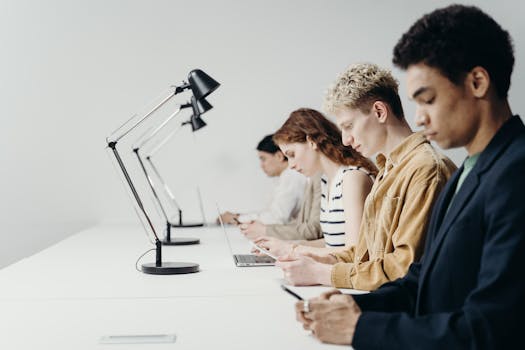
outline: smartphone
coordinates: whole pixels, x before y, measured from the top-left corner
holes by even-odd
[[[303,301],[304,299],[300,296],[285,286],[286,285],[281,284],[281,288],[285,291],[293,296],[297,299]]]
[[[250,241],[250,243],[252,246],[253,247],[260,252],[276,260],[278,260],[278,258],[272,254],[267,250],[259,246],[252,241]]]

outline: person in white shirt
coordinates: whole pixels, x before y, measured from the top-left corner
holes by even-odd
[[[238,213],[227,212],[220,214],[223,222],[231,224],[247,223],[257,221],[267,225],[270,224],[286,224],[291,222],[296,217],[299,212],[307,182],[307,178],[303,175],[295,171],[288,168],[288,163],[287,159],[276,144],[272,140],[273,134],[264,137],[258,144],[257,149],[261,167],[267,176],[277,178],[273,192],[271,201],[265,209],[259,212],[242,214]]]

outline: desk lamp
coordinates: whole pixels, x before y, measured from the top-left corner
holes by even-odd
[[[133,182],[117,149],[118,142],[152,115],[176,95],[188,89],[192,90],[197,99],[206,97],[220,85],[214,80],[201,70],[196,69],[191,71],[188,76],[188,83],[184,82],[179,86],[171,86],[169,94],[163,98],[163,100],[143,115],[139,116],[135,115],[123,124],[106,139],[107,147],[111,149],[113,154],[124,177],[139,210],[137,213],[142,224],[146,223],[145,230],[150,229],[155,239],[156,253],[156,258],[155,263],[147,263],[142,265],[142,272],[149,274],[158,274],[162,275],[192,273],[199,271],[199,265],[195,263],[181,262],[162,262],[162,244],[158,236],[154,226],[145,208]],[[142,214],[146,221],[144,223],[140,213]]]

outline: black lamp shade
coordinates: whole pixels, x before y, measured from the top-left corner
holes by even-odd
[[[200,69],[195,69],[190,72],[188,76],[188,80],[194,96],[199,100],[204,98],[220,86],[220,84]]]
[[[192,115],[190,120],[192,128],[193,133],[194,132],[202,128],[207,125],[199,116]]]
[[[209,103],[208,103],[206,99],[202,98],[203,99],[198,99],[194,96],[192,96],[191,99],[191,104],[194,117],[195,116],[199,116],[213,108],[213,106]]]

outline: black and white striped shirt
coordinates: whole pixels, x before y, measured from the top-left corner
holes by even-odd
[[[361,167],[355,166],[341,166],[338,170],[328,189],[327,177],[323,175],[321,179],[321,202],[320,225],[324,236],[326,247],[335,247],[344,246],[346,241],[344,208],[342,198],[342,189],[343,175],[348,171],[354,171],[358,170],[363,172],[369,176],[374,181],[373,175],[367,170]]]

